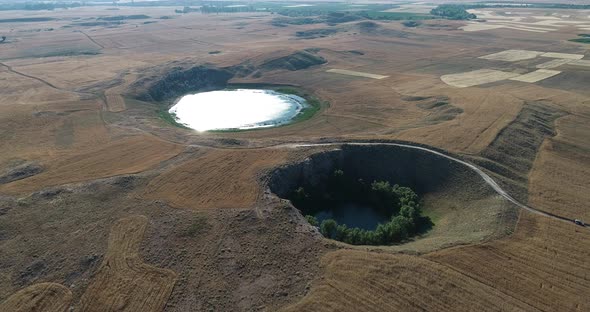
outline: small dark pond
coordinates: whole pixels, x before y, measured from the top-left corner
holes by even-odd
[[[364,203],[352,202],[333,202],[331,209],[321,210],[314,215],[320,224],[324,220],[329,219],[333,219],[339,223],[337,224],[345,224],[349,227],[353,228],[356,227],[367,230],[374,230],[379,223],[384,223],[388,221],[389,217],[378,212],[370,205]]]

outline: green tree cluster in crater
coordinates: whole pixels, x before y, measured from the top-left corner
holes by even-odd
[[[309,185],[300,186],[291,193],[290,199],[297,208],[301,210],[310,224],[315,226],[319,225],[320,231],[325,237],[355,245],[388,245],[402,242],[431,228],[433,224],[429,218],[422,215],[419,198],[417,194],[410,188],[397,185],[392,185],[386,181],[375,181],[371,183],[367,183],[361,179],[356,179],[346,176],[342,170],[337,170],[323,183],[322,187],[313,187]],[[362,203],[372,206],[379,212],[390,217],[388,222],[378,224],[374,231],[355,227],[351,228],[332,219],[323,220],[320,225],[313,215],[329,207],[333,207],[335,202],[353,202]]]

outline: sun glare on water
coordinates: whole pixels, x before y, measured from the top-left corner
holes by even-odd
[[[302,111],[306,104],[304,99],[295,95],[285,94],[270,90],[238,89],[234,90],[221,90],[187,95],[183,97],[168,111],[175,116],[178,122],[198,131],[234,129],[250,129],[276,126],[287,123]]]

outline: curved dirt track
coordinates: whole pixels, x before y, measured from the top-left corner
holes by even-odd
[[[408,144],[381,142],[383,143],[373,142],[356,142],[342,142],[320,143],[302,143],[282,144],[273,147],[276,148],[289,148],[310,147],[333,146],[349,145],[362,146],[394,146],[420,150],[435,154],[468,167],[469,168],[474,171],[501,196],[521,208],[535,214],[561,221],[572,223],[574,220],[564,217],[539,210],[519,202],[499,186],[490,176],[474,165],[462,160],[425,147]]]
[[[38,81],[44,84],[53,89],[60,91],[67,91],[60,88],[45,80],[44,79],[29,75],[15,70],[10,66],[0,62],[0,66],[2,66],[6,68],[9,72],[28,78]]]
[[[82,297],[80,303],[80,310],[88,312],[97,311],[137,311],[150,312],[163,311],[169,297],[176,282],[177,274],[172,270],[155,267],[144,262],[139,253],[140,246],[148,223],[148,218],[142,215],[134,215],[118,220],[112,227],[108,242],[108,248],[102,263]]]
[[[46,282],[31,285],[13,294],[8,298],[4,302],[0,303],[0,311],[23,312],[39,311],[48,312],[65,312],[69,309],[72,299],[72,293],[70,289],[60,284]]]

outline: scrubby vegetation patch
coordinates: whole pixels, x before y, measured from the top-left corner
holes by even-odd
[[[443,4],[431,10],[431,15],[439,16],[447,19],[456,20],[463,20],[476,19],[477,15],[467,12],[468,6],[464,5],[456,4]]]
[[[583,43],[590,44],[590,34],[579,34],[578,37],[580,38],[578,38],[568,40],[572,42]]]
[[[298,51],[294,53],[283,57],[270,60],[262,64],[260,68],[267,70],[285,70],[294,71],[308,68],[309,67],[323,64],[327,62],[324,58],[308,51]]]

